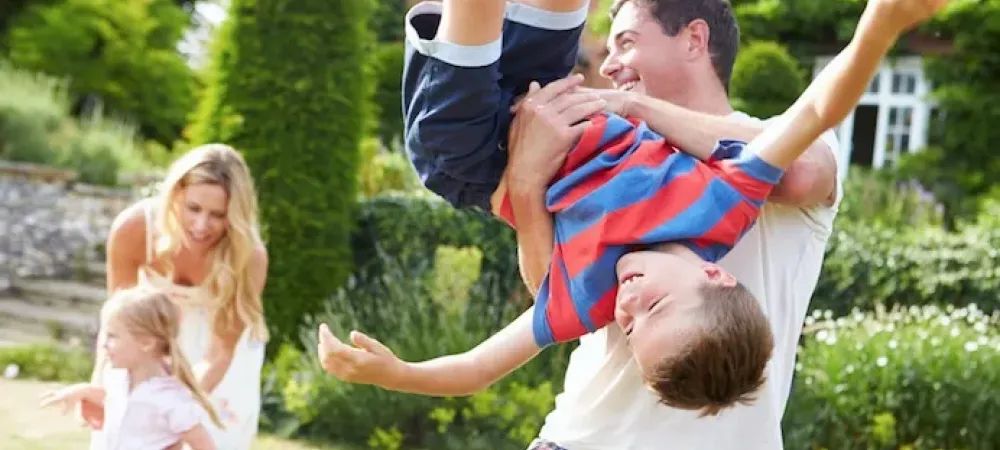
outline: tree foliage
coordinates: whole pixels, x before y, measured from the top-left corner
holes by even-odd
[[[33,3],[13,21],[7,40],[10,62],[21,68],[69,79],[73,102],[78,110],[99,103],[108,111],[137,122],[143,135],[168,145],[178,138],[194,104],[195,80],[191,70],[176,48],[188,21],[188,15],[170,0],[62,0],[54,2]]]
[[[371,3],[367,0],[234,0],[214,53],[209,86],[191,132],[195,142],[224,141],[242,151],[256,179],[270,261],[265,307],[275,344],[294,339],[304,318],[319,309],[323,300],[337,290],[352,270],[350,238],[354,223],[359,147],[371,124],[370,102],[373,83],[370,56],[374,41],[367,27]]]

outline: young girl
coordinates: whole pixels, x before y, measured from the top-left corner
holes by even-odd
[[[119,291],[109,299],[102,311],[102,320],[107,328],[107,336],[103,345],[113,369],[107,371],[102,384],[79,383],[45,395],[41,402],[42,406],[61,405],[67,412],[84,399],[105,406],[105,450],[161,450],[184,443],[194,450],[215,450],[215,445],[201,421],[205,412],[218,427],[222,426],[206,395],[195,382],[189,364],[181,353],[177,340],[180,320],[178,309],[164,293],[145,287]]]

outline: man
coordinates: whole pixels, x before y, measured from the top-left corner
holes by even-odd
[[[621,329],[613,324],[583,338],[570,359],[563,392],[557,396],[555,409],[549,414],[532,449],[563,448],[570,450],[731,450],[783,449],[780,426],[794,371],[796,347],[841,196],[841,184],[837,177],[837,144],[832,132],[827,132],[786,173],[754,227],[721,263],[760,300],[775,334],[775,351],[768,368],[768,380],[753,405],[737,407],[713,418],[699,418],[695,412],[670,409],[657,403],[655,396],[644,386]],[[681,148],[708,148],[721,138],[750,139],[763,129],[764,122],[732,110],[727,97],[727,88],[740,37],[729,4],[723,0],[618,0],[612,9],[613,25],[607,42],[609,52],[600,73],[613,81],[617,91],[599,91],[620,113],[640,118]],[[573,138],[572,125],[545,102],[532,102],[529,95],[518,115],[519,137],[511,143],[512,151],[532,151],[544,146],[570,148]]]

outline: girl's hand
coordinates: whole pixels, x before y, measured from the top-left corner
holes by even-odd
[[[65,415],[71,410],[84,398],[90,386],[89,384],[75,384],[56,391],[50,391],[42,395],[40,402],[40,407],[61,406]]]

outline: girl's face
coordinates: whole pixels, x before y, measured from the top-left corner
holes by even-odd
[[[106,338],[104,344],[104,349],[112,366],[121,369],[132,369],[155,360],[155,340],[147,336],[138,336],[131,333],[117,317],[112,317],[106,325]]]
[[[224,188],[218,185],[210,184],[194,184],[183,189],[178,196],[178,211],[179,220],[183,230],[185,246],[193,250],[203,251],[211,249],[224,235],[228,226],[227,214],[228,210],[228,195]]]

